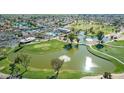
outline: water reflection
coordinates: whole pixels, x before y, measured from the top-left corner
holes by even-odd
[[[85,71],[90,71],[92,69],[90,68],[99,67],[95,64],[94,64],[91,57],[86,57],[85,66]]]
[[[63,55],[59,57],[59,59],[65,62],[68,62],[72,59],[66,55]]]

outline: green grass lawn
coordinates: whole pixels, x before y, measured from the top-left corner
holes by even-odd
[[[5,51],[6,52],[10,50],[10,48],[0,48],[0,51]]]
[[[49,70],[45,71],[29,71],[26,73],[25,73],[24,77],[27,78],[38,79],[43,78],[41,79],[45,79],[49,76],[53,75],[54,74],[52,70]],[[76,79],[77,78],[78,79],[82,77],[83,75],[81,72],[77,71],[60,71],[60,73],[58,77],[60,79]]]
[[[15,56],[20,53],[27,54],[31,57],[31,61],[38,61],[38,63],[41,59],[42,61],[41,56],[42,55],[43,55],[54,52],[62,50],[65,44],[66,43],[61,42],[57,40],[51,40],[49,41],[36,43],[36,44],[25,45],[24,47],[15,53],[14,52],[14,51],[9,54],[8,57],[11,61],[13,61]]]
[[[43,69],[47,67],[47,68],[51,68],[50,64],[51,60],[52,59],[47,56],[44,56],[45,55],[51,55],[53,59],[54,54],[53,56],[52,53],[55,52],[53,53],[63,50],[63,48],[65,44],[65,43],[62,42],[57,40],[52,40],[50,41],[42,42],[34,44],[29,45],[25,45],[23,48],[16,52],[17,53],[12,52],[8,55],[8,59],[11,61],[12,61],[14,60],[16,55],[21,53],[29,55],[31,59],[31,65],[29,66],[33,67]],[[42,57],[43,55],[44,57]]]
[[[108,44],[118,46],[124,46],[124,40],[120,40],[116,41],[107,43]]]
[[[97,35],[95,34],[99,31],[102,31],[106,34],[108,34],[114,31],[116,29],[114,28],[116,27],[107,25],[103,24],[105,25],[100,24],[93,22],[95,23],[91,23],[83,21],[79,21],[76,25],[76,23],[71,23],[73,24],[68,25],[68,29],[69,27],[71,30],[72,26],[77,32],[79,30],[86,31],[87,29],[91,29],[89,28],[93,27],[93,30],[94,34],[92,33],[87,34],[91,36],[95,35]]]
[[[0,48],[0,52],[10,53],[8,52],[10,52],[12,48],[8,48],[10,47],[6,48]]]
[[[97,49],[96,46],[93,46],[93,48],[103,53],[109,54],[110,55],[118,59],[123,62],[124,62],[124,48],[113,47],[105,45],[104,44],[104,48],[100,49]],[[115,72],[123,72],[124,70],[124,65],[123,65],[118,62],[116,61],[118,60],[114,60],[114,59],[107,56],[101,54],[97,52],[95,52],[91,49],[89,48],[90,51],[95,55],[99,57],[104,58],[110,61],[116,65],[116,69]],[[115,45],[124,45],[124,41],[119,41],[115,42],[111,42],[108,44]]]
[[[18,52],[24,52],[33,53],[42,54],[50,52],[57,51],[63,49],[63,48],[65,44],[66,43],[61,42],[57,40],[49,40],[51,41],[36,43],[38,44],[33,44],[25,46],[23,46],[25,47]]]
[[[100,51],[108,54],[113,56],[117,58],[123,62],[124,62],[124,48],[115,47],[109,46],[105,46],[104,48],[99,50]],[[124,46],[124,40],[120,40],[120,41],[109,42],[108,44],[118,46]]]

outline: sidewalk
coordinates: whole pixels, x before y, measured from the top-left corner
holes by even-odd
[[[122,74],[112,74],[112,79],[124,79],[124,73],[120,73]],[[80,79],[99,79],[103,76],[101,75],[97,75],[99,76],[89,76],[83,77]]]

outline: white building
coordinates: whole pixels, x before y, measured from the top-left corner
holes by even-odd
[[[33,37],[27,37],[29,38],[22,39],[21,38],[20,43],[28,43],[33,41],[37,38]]]

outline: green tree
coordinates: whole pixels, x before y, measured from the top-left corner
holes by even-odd
[[[72,33],[68,35],[68,38],[70,39],[71,45],[74,39],[75,39],[75,35]]]
[[[61,60],[57,58],[55,60],[54,58],[51,62],[51,65],[55,72],[58,72],[62,66],[64,61]]]
[[[48,78],[52,79],[56,79],[58,77],[59,73],[60,70],[64,62],[64,61],[61,60],[57,58],[55,60],[54,58],[51,62],[51,65],[54,70],[55,73],[56,74]]]
[[[104,72],[103,77],[103,78],[108,79],[112,79],[112,76],[110,72]]]
[[[104,37],[104,32],[100,31],[97,33],[97,38],[99,41],[99,45],[101,43]]]
[[[30,57],[28,55],[24,54],[18,54],[15,59],[14,62],[9,65],[10,69],[9,68],[10,72],[10,76],[7,78],[20,78],[21,79],[25,72],[26,73],[28,71],[28,67],[30,63]]]
[[[76,43],[77,41],[76,48],[80,47],[79,46],[79,44],[80,40],[77,36],[76,39]]]
[[[91,27],[90,29],[89,27],[89,32],[91,33],[95,33],[93,31],[93,27]]]
[[[76,28],[72,27],[69,29],[73,32],[76,30],[74,29]]]

